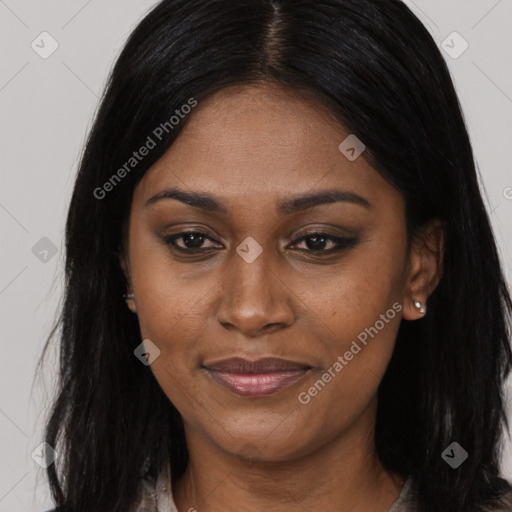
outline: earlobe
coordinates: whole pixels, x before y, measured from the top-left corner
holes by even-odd
[[[404,303],[403,318],[409,320],[417,320],[427,315],[427,300],[437,286],[442,276],[443,270],[444,238],[444,231],[442,222],[437,218],[422,227],[412,244],[408,265],[408,273],[404,293]]]
[[[133,287],[132,282],[131,273],[128,261],[124,254],[124,252],[120,252],[119,257],[120,261],[120,265],[126,281],[127,285],[127,292],[123,296],[128,307],[132,313],[136,313],[137,311],[135,299],[135,296],[133,292]]]
[[[402,315],[403,319],[412,321],[422,318],[426,315],[427,310],[426,305],[426,301],[420,301],[409,297],[404,300],[404,306]]]
[[[427,308],[426,301],[422,301],[412,298],[405,301],[403,312],[403,318],[407,320],[417,320],[423,317],[427,314]]]
[[[135,296],[132,292],[128,294],[123,294],[123,297],[128,307],[132,313],[136,313],[137,311],[135,300]]]
[[[426,304],[425,306],[422,302],[415,300],[414,299],[413,304],[414,306],[419,313],[423,315],[426,314]]]

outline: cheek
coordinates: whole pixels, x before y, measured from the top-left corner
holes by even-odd
[[[404,280],[404,269],[406,262],[406,252],[405,233],[398,224],[393,232],[381,230],[362,240],[360,245],[337,265],[295,274],[294,280],[291,276],[287,284],[300,299],[301,315],[312,323],[312,329],[321,330],[326,338],[332,341],[328,344],[338,352],[344,348],[363,331],[371,326],[396,303],[401,304],[403,300]],[[388,335],[388,324],[395,324],[398,329],[399,318],[395,310],[391,309],[386,320],[386,329],[382,329],[383,338]],[[394,340],[393,333],[389,333],[392,342]]]
[[[202,389],[196,390],[191,371],[200,364],[201,342],[208,338],[207,316],[204,310],[205,305],[208,301],[210,287],[201,282],[188,282],[171,270],[168,265],[154,259],[141,259],[137,272],[134,276],[134,282],[139,283],[136,290],[137,300],[137,312],[142,338],[151,340],[160,349],[160,355],[151,365],[151,370],[163,391],[179,411],[190,420],[197,416],[197,397],[201,396]]]
[[[142,339],[150,338],[161,350],[161,360],[178,361],[182,364],[172,364],[178,373],[186,367],[183,361],[187,359],[187,367],[194,363],[193,357],[197,357],[195,348],[200,339],[206,336],[208,317],[204,312],[209,303],[214,283],[211,279],[194,277],[184,271],[185,265],[174,262],[167,248],[154,237],[142,234],[138,236],[132,236],[133,243],[131,247],[130,257],[137,309]]]
[[[345,291],[330,319],[316,322],[315,326],[310,332],[314,336],[316,348],[323,354],[323,366],[298,390],[296,401],[300,417],[307,419],[307,429],[313,435],[315,429],[322,429],[324,435],[327,439],[354,422],[369,405],[375,397],[392,355],[398,330],[400,325],[402,305],[399,300],[391,302],[388,297],[393,294],[389,285],[378,288],[370,287],[370,294],[363,297],[350,283],[346,283]]]
[[[356,415],[376,392],[392,355],[398,330],[401,322],[403,296],[405,255],[406,248],[405,233],[397,228],[395,233],[365,241],[336,271],[316,282],[316,287],[307,286],[305,280],[300,293],[304,307],[304,315],[309,315],[311,333],[324,356],[322,370],[313,380],[313,385],[302,389],[303,395],[302,403],[314,402],[315,411],[328,410],[334,401],[340,419]]]

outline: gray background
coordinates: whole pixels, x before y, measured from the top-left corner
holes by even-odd
[[[2,319],[2,356],[0,360],[0,511],[42,511],[51,506],[43,471],[30,455],[41,442],[42,422],[51,397],[55,368],[55,353],[42,378],[33,381],[36,362],[53,321],[62,291],[63,227],[79,155],[109,69],[127,36],[144,13],[154,4],[154,0],[0,0],[0,31],[2,54],[0,74],[1,150],[0,224],[2,232],[0,276],[0,308]],[[452,72],[466,118],[481,174],[481,179],[509,283],[512,279],[511,254],[512,174],[509,169],[512,152],[512,80],[510,56],[512,45],[512,0],[407,0],[406,2],[426,25],[441,48],[446,47],[457,59],[442,50]],[[512,480],[512,455],[508,441],[503,451],[503,474]],[[51,40],[40,33],[47,31],[58,44],[57,50],[45,60],[31,47],[33,40],[39,53],[51,49]],[[464,43],[454,32],[458,32],[470,46],[459,56]]]

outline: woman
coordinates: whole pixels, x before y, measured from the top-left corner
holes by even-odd
[[[512,510],[512,487],[499,473],[499,452],[504,415],[503,383],[511,368],[509,319],[512,307],[478,185],[472,151],[452,81],[434,41],[410,10],[398,0],[163,0],[135,28],[115,66],[81,161],[67,221],[66,296],[60,320],[61,355],[59,393],[47,426],[46,440],[60,455],[47,471],[56,505],[64,512],[92,511],[349,510],[356,512],[471,512]]]

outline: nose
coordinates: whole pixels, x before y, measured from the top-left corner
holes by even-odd
[[[239,331],[248,337],[255,337],[273,332],[293,324],[295,317],[291,303],[293,294],[289,287],[279,277],[279,271],[266,256],[264,251],[255,261],[248,263],[237,254],[233,255],[229,271],[226,278],[222,280],[222,299],[217,311],[217,320],[226,329]]]

